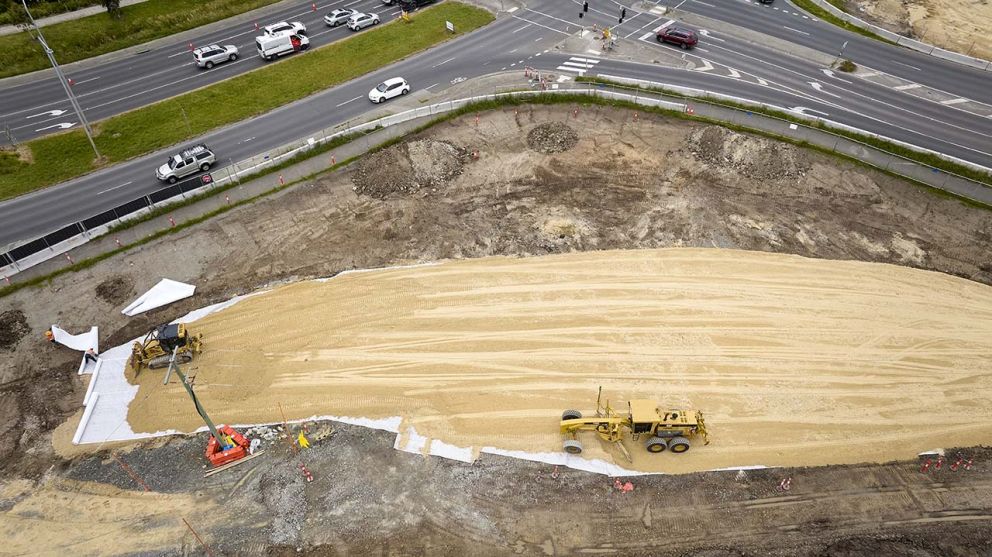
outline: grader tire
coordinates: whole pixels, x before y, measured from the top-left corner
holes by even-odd
[[[646,451],[653,453],[659,453],[664,451],[667,447],[667,441],[664,439],[656,437],[652,437],[646,444]]]
[[[562,420],[569,420],[582,418],[581,412],[574,410],[567,410],[562,413]]]
[[[683,453],[689,450],[690,444],[688,440],[684,437],[674,437],[669,444],[670,450],[675,453]]]
[[[570,454],[581,454],[582,450],[582,445],[578,440],[574,440],[570,439],[563,442],[563,447],[564,451]]]

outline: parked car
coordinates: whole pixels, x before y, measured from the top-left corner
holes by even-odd
[[[363,28],[380,23],[379,15],[371,13],[357,13],[348,19],[347,26],[353,31],[357,31]]]
[[[170,157],[167,162],[157,169],[156,176],[159,180],[174,183],[184,177],[197,172],[209,170],[216,160],[214,153],[205,144],[198,144]]]
[[[773,0],[756,0],[760,3],[765,4],[769,4],[773,3]]]
[[[402,10],[407,11],[412,11],[420,7],[431,4],[435,2],[435,0],[399,0],[399,5]]]
[[[680,27],[673,26],[660,30],[656,36],[658,42],[666,42],[677,45],[684,49],[692,48],[698,44],[698,37],[695,31]]]
[[[263,35],[256,37],[256,50],[261,58],[268,61],[284,55],[299,51],[307,50],[309,47],[309,39],[304,35],[284,33],[276,35]]]
[[[289,22],[283,21],[263,27],[263,32],[268,35],[276,35],[285,33],[289,33],[304,36],[308,33],[306,27],[302,22]]]
[[[234,45],[217,45],[216,44],[194,49],[193,54],[196,65],[201,68],[211,69],[214,65],[224,62],[236,60],[239,54],[238,48]]]
[[[353,16],[359,14],[358,10],[348,9],[336,9],[324,17],[324,21],[328,26],[335,27],[343,23],[345,23]]]
[[[407,95],[410,91],[410,86],[404,78],[400,77],[397,77],[386,80],[370,91],[368,96],[370,101],[374,103],[381,103],[391,98],[401,95]]]

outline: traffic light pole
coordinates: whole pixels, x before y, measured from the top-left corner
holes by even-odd
[[[36,23],[31,15],[26,3],[26,0],[22,0],[23,7],[36,34],[35,38],[39,41],[55,72],[66,93],[72,107],[77,115],[94,152],[98,160],[101,156],[100,153],[94,141],[91,127],[75,97],[65,76],[55,58],[53,50],[49,47],[43,36],[39,26]]]

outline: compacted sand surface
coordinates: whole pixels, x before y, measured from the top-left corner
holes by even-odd
[[[199,396],[216,420],[240,424],[323,415],[381,417],[400,416],[420,433],[455,445],[536,451],[560,451],[557,421],[563,408],[593,410],[598,385],[621,408],[628,398],[652,398],[664,406],[698,408],[706,413],[713,443],[684,455],[649,455],[632,441],[633,467],[648,471],[681,472],[747,465],[821,465],[908,458],[928,448],[985,444],[992,438],[992,347],[992,287],[945,275],[884,264],[817,260],[794,256],[734,250],[676,249],[611,251],[528,258],[491,258],[341,275],[333,279],[290,284],[250,298],[189,326],[205,335],[206,351],[192,367]],[[158,374],[145,373],[128,418],[134,430],[192,429],[200,425],[180,385],[162,386]],[[586,456],[625,462],[588,436]]]

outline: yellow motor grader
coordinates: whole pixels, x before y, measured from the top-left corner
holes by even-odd
[[[578,454],[582,452],[582,443],[576,438],[581,431],[593,431],[603,440],[613,443],[629,462],[633,460],[623,443],[624,437],[629,436],[636,442],[643,435],[648,436],[644,446],[648,452],[661,453],[667,449],[675,453],[684,453],[690,449],[690,438],[700,435],[705,444],[709,444],[703,413],[697,410],[670,409],[664,410],[651,400],[641,399],[628,401],[628,414],[622,415],[613,410],[608,400],[604,407],[601,403],[602,388],[600,388],[595,417],[584,417],[578,410],[567,410],[563,412],[560,424],[560,430],[564,437],[563,448],[567,453]]]
[[[136,375],[143,366],[152,369],[167,367],[174,351],[177,364],[187,363],[192,360],[193,356],[202,351],[202,335],[192,335],[187,332],[184,324],[179,323],[158,326],[150,331],[141,342],[135,342],[132,346],[132,352],[127,365]]]

